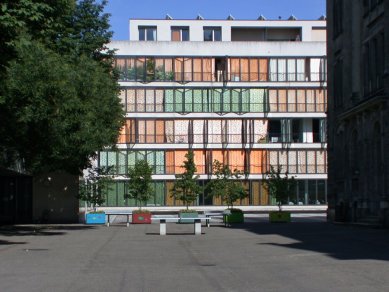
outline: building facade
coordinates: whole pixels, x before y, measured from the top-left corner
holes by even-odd
[[[329,214],[332,219],[343,221],[362,221],[366,220],[384,223],[388,221],[389,154],[387,150],[389,145],[388,105],[389,89],[389,0],[384,0],[328,0],[327,4],[328,18],[328,49],[329,103],[328,125],[329,137]]]
[[[200,185],[205,186],[211,177],[213,160],[217,160],[245,173],[244,180],[250,195],[236,205],[275,205],[274,199],[269,197],[262,185],[263,174],[273,166],[280,166],[298,181],[295,191],[289,199],[291,205],[327,204],[327,185],[326,118],[327,104],[326,81],[326,20],[311,21],[285,20],[268,21],[263,18],[253,21],[234,20],[231,16],[228,20],[205,20],[199,17],[195,20],[130,20],[130,41],[114,41],[108,46],[116,51],[116,66],[120,71],[121,100],[126,114],[126,123],[121,132],[116,149],[101,151],[99,157],[99,166],[115,166],[117,173],[116,181],[109,191],[106,206],[134,206],[134,201],[122,199],[125,192],[125,172],[139,159],[146,159],[153,168],[155,197],[147,204],[155,206],[176,206],[182,204],[171,197],[171,191],[176,174],[181,173],[187,150],[193,150]],[[220,199],[209,198],[205,191],[200,194],[196,205],[221,205]]]

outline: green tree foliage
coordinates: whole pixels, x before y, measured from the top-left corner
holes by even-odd
[[[213,164],[213,174],[215,177],[208,183],[206,187],[209,192],[210,196],[220,197],[224,203],[226,203],[229,209],[229,207],[233,208],[233,204],[237,201],[246,198],[248,194],[247,190],[244,188],[242,180],[243,173],[236,169],[232,171],[228,166],[221,163],[216,159]]]
[[[93,207],[94,211],[96,211],[96,207],[102,205],[105,201],[106,196],[111,189],[111,184],[113,180],[113,176],[112,175],[113,171],[112,167],[107,168],[103,167],[99,168],[97,167],[93,167],[88,170],[88,174],[84,178],[83,182],[80,184],[80,188],[78,198],[79,199],[88,203]]]
[[[269,195],[275,198],[278,205],[280,212],[282,204],[286,204],[289,197],[295,189],[296,183],[294,176],[290,177],[288,176],[288,172],[282,173],[282,167],[278,166],[276,170],[272,165],[270,171],[265,173],[265,177],[263,181],[265,189],[268,191]]]
[[[151,187],[152,177],[152,168],[146,160],[137,160],[134,167],[128,169],[128,176],[129,180],[127,183],[128,193],[125,194],[124,197],[134,199],[139,207],[139,210],[141,210],[142,205],[146,204],[147,201],[154,195],[152,185]]]
[[[194,162],[194,155],[193,151],[187,151],[189,152],[185,155],[186,159],[181,167],[185,170],[182,174],[177,174],[174,183],[172,190],[172,197],[183,202],[185,205],[187,210],[189,209],[189,205],[193,203],[197,198],[201,191],[201,187],[199,186],[198,181],[199,176],[195,174],[197,170],[196,166]]]
[[[108,16],[102,12],[106,1],[96,5],[94,0],[73,1],[65,0],[48,2],[44,1],[21,0],[19,1],[6,1],[1,6],[4,22],[0,22],[0,32],[10,29],[15,35],[7,35],[2,40],[9,61],[0,60],[4,72],[0,88],[0,164],[5,165],[18,161],[23,163],[27,172],[33,173],[61,169],[77,175],[83,169],[89,166],[90,159],[96,155],[96,151],[115,144],[119,130],[123,122],[123,112],[118,96],[117,72],[112,69],[113,53],[105,48],[112,34],[109,30]]]

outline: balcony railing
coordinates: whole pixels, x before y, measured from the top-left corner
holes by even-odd
[[[171,71],[150,73],[136,72],[133,70],[127,70],[123,69],[119,71],[119,81],[155,82],[178,82],[182,83],[189,82],[326,82],[327,78],[326,74],[321,72],[303,73],[284,73],[270,72],[266,73],[256,72],[228,72],[224,71],[212,72],[175,72]]]
[[[121,134],[118,140],[118,144],[244,144],[251,143],[249,144],[268,143],[325,143],[325,138],[319,133],[312,133],[312,142],[307,142],[303,140],[303,133],[293,133],[289,135],[284,135],[280,133],[256,134],[258,133],[236,134],[191,134],[193,135],[185,134],[172,134],[166,133],[164,134]]]

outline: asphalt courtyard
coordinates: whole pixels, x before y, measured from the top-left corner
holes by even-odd
[[[202,229],[203,235],[193,236],[193,225],[168,223],[166,236],[159,236],[159,224],[143,225],[132,225],[128,228],[123,225],[104,226],[62,225],[0,226],[0,291],[210,291],[389,291],[389,230],[327,223],[323,214],[294,215],[292,224],[269,224],[264,215],[248,215],[246,223],[228,228],[219,223]]]

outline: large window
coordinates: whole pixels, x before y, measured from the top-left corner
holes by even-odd
[[[322,82],[326,81],[326,60],[324,57],[308,58],[275,58],[253,57],[248,58],[242,57],[219,58],[211,57],[168,57],[164,58],[139,56],[137,57],[117,57],[115,64],[120,73],[119,81],[147,81],[145,82],[158,81],[197,82],[215,81],[248,82],[264,82],[268,81],[283,82]],[[377,44],[379,48],[383,48],[383,33]],[[178,41],[183,36],[181,30],[177,36]]]
[[[204,41],[220,41],[222,40],[221,33],[221,28],[219,27],[204,27]]]
[[[139,40],[142,41],[156,41],[157,39],[157,28],[155,27],[139,27]]]
[[[189,27],[172,27],[171,30],[171,40],[174,41],[189,41]]]

